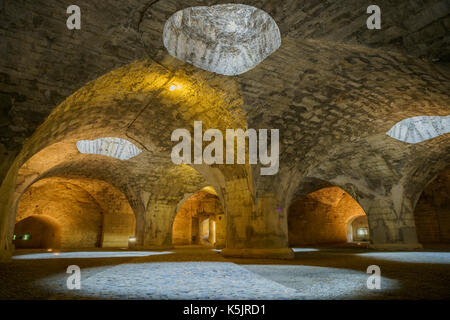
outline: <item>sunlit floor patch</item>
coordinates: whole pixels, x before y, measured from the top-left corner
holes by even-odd
[[[93,268],[92,272],[86,269],[82,270],[81,290],[67,290],[64,281],[56,284],[55,279],[46,279],[40,283],[50,285],[53,291],[57,286],[59,293],[55,294],[51,299],[174,299],[211,300],[234,299],[242,300],[255,299],[281,300],[286,299],[342,299],[358,297],[368,298],[394,290],[398,287],[397,281],[385,277],[381,277],[381,290],[368,290],[367,285],[367,280],[369,276],[365,271],[324,267],[293,265],[238,265],[228,262],[145,262],[141,263],[127,263],[108,268],[99,272]],[[83,279],[83,274],[92,276]]]
[[[444,264],[450,264],[450,252],[368,252],[366,253],[362,253],[356,254],[364,257],[373,258],[391,261],[400,262],[421,263]]]
[[[398,281],[381,276],[381,290],[369,290],[367,287],[367,282],[369,275],[363,270],[360,271],[349,269],[312,266],[292,265],[242,265],[247,269],[264,277],[291,288],[297,290],[299,299],[354,299],[354,297],[370,298],[383,292],[387,292],[398,288]]]
[[[145,257],[134,257],[115,259],[82,259],[73,261],[61,259],[15,260],[7,264],[0,264],[0,299],[210,299],[401,299],[426,299],[449,300],[448,286],[450,279],[447,272],[449,265],[440,263],[418,263],[414,265],[403,262],[383,260],[387,255],[404,256],[401,252],[370,252],[367,258],[358,250],[334,251],[329,249],[308,253],[296,253],[297,259],[286,261],[278,261],[268,265],[263,262],[245,260],[245,265],[233,263],[208,248],[193,247],[173,250],[173,254]],[[67,283],[72,275],[66,273],[67,267],[74,264],[80,267],[81,290],[68,290]],[[374,275],[366,273],[368,265],[379,265],[381,269],[381,288],[370,290],[367,286],[367,281]],[[432,259],[428,254],[443,256],[449,253],[427,252],[427,259]],[[412,254],[424,257],[423,252],[412,252]],[[17,254],[29,254],[29,250]],[[143,251],[139,254],[149,253]]]
[[[319,251],[319,249],[313,248],[293,248],[291,249],[295,252],[312,252]]]
[[[44,259],[67,258],[109,258],[132,257],[141,257],[146,256],[167,254],[171,254],[173,252],[166,251],[162,252],[142,251],[133,251],[113,252],[115,251],[107,252],[109,251],[101,252],[94,251],[90,252],[62,252],[40,253],[26,254],[13,256],[12,259],[20,260],[21,259]]]
[[[233,263],[225,262],[164,262],[162,263],[135,263],[123,264],[109,268],[88,278],[81,283],[81,289],[70,293],[74,298],[103,299],[206,299],[210,300],[225,299],[297,299],[301,298],[297,291],[265,278]]]

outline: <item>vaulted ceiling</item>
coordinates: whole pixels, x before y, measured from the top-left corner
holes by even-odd
[[[96,97],[99,106],[114,103],[130,113],[101,113],[65,111],[63,105],[54,121],[65,123],[66,127],[48,126],[49,132],[41,131],[39,139],[60,137],[51,142],[61,142],[65,132],[76,133],[78,139],[97,138],[93,133],[83,137],[84,129],[97,126],[104,136],[113,136],[112,123],[127,125],[135,119],[127,132],[142,146],[166,146],[171,142],[162,130],[201,118],[221,128],[238,120],[254,128],[280,128],[281,150],[280,174],[272,179],[254,175],[257,192],[276,187],[274,179],[293,195],[298,195],[298,182],[304,176],[316,176],[326,180],[344,183],[343,176],[358,180],[365,177],[359,188],[385,193],[400,177],[413,176],[419,171],[426,177],[420,178],[422,184],[448,163],[449,145],[448,134],[419,145],[408,145],[384,135],[397,122],[408,117],[422,115],[447,115],[449,110],[450,75],[449,64],[449,2],[435,0],[377,1],[382,11],[382,30],[367,30],[367,1],[263,0],[238,1],[259,8],[271,15],[280,28],[282,40],[281,47],[258,66],[248,72],[233,78],[198,71],[169,55],[161,39],[166,20],[177,11],[191,6],[239,2],[230,1],[94,1],[81,0],[76,3],[82,10],[82,30],[69,31],[66,27],[66,3],[42,1],[3,1],[0,10],[1,51],[0,72],[0,178],[4,177],[24,143],[55,108],[78,89],[83,88],[72,100],[84,98],[87,108],[89,99]],[[187,78],[194,74],[202,90],[206,86],[225,94],[220,99],[230,104],[229,110],[203,108],[176,122],[184,112],[178,98],[170,115],[162,106],[169,101],[163,99],[158,109],[144,107],[153,97],[127,92],[119,99],[113,89],[104,91],[104,97],[96,95],[101,89],[98,84],[88,83],[113,70],[147,58],[151,59],[152,68],[159,64],[166,74],[184,73]],[[80,154],[58,163],[60,172],[108,176],[118,167],[114,164],[108,172],[108,163],[115,160],[87,161]],[[157,158],[145,149],[140,159],[131,160],[117,175],[124,178],[117,186],[140,174],[136,170],[153,170]],[[112,89],[128,69],[123,69],[108,79]],[[158,128],[146,138],[142,133],[149,123]],[[142,77],[127,85],[138,86],[146,81],[144,73],[138,73]],[[199,177],[197,188],[207,184]],[[158,181],[162,175],[153,178],[148,174],[149,181]],[[41,147],[51,145],[50,140],[40,143]]]

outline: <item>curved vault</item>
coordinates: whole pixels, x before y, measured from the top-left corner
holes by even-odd
[[[245,128],[246,124],[238,85],[235,80],[212,76],[189,66],[170,70],[161,65],[150,60],[139,60],[121,68],[112,71],[88,84],[72,95],[52,111],[50,115],[26,143],[9,170],[7,177],[1,187],[0,198],[0,211],[5,212],[0,218],[0,229],[5,230],[0,239],[0,247],[10,250],[13,222],[15,220],[17,199],[29,185],[41,177],[48,177],[52,175],[65,176],[91,177],[111,182],[129,197],[130,204],[142,223],[144,209],[144,203],[148,203],[149,191],[135,192],[144,186],[146,190],[153,190],[152,185],[154,181],[166,181],[169,177],[167,170],[177,168],[171,161],[170,152],[172,145],[170,137],[172,131],[178,128],[192,129],[193,123],[201,113],[203,120],[204,128]],[[76,141],[84,139],[95,140],[99,137],[129,137],[145,149],[140,156],[124,162],[114,158],[103,158],[82,154],[76,149]],[[195,188],[224,183],[221,179],[225,176],[231,179],[247,169],[235,168],[211,168],[207,166],[198,166],[192,171],[199,171],[202,177],[213,182],[207,184],[201,181]],[[192,190],[184,190],[185,183],[179,183],[179,188],[174,188],[173,177],[171,182],[163,184],[171,187],[171,194],[176,197]],[[180,89],[173,91],[169,90],[171,83],[183,84]],[[49,157],[33,157],[42,151]],[[137,238],[143,232],[143,228],[136,228]],[[214,183],[218,178],[221,182]],[[107,172],[117,172],[112,175]]]
[[[61,247],[93,247],[97,246],[106,247],[127,247],[129,238],[135,235],[135,227],[136,223],[135,214],[125,194],[108,182],[90,178],[76,177],[59,177],[55,176],[41,179],[32,184],[21,196],[17,208],[16,223],[31,216],[35,217],[46,216],[53,218],[60,226],[61,233],[60,242]]]
[[[395,124],[387,133],[387,135],[395,139],[412,144],[419,143],[439,136],[450,132],[450,116],[416,116],[418,117],[407,118]]]
[[[77,141],[76,145],[79,151],[84,154],[96,154],[100,155],[107,156],[121,160],[128,160],[140,154],[143,151],[129,141],[120,138],[110,137],[103,138],[99,138],[94,140],[83,140]]]
[[[172,56],[205,70],[225,75],[236,75],[241,74],[253,68],[278,49],[281,43],[280,31],[274,20],[265,12],[254,7],[240,4],[224,4],[222,5],[192,7],[181,10],[172,15],[166,22],[163,33],[163,39],[164,45]]]
[[[355,199],[348,193],[338,186],[331,186],[322,188],[294,200],[288,208],[288,238],[290,246],[298,246],[314,244],[337,243],[345,243],[349,240],[348,231],[349,220],[350,221],[357,217],[366,217],[365,211]]]

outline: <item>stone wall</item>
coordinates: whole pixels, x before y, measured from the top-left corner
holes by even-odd
[[[135,219],[133,214],[105,214],[104,216],[102,232],[102,247],[104,248],[108,247],[117,248],[128,248],[130,238],[133,238],[135,234]]]

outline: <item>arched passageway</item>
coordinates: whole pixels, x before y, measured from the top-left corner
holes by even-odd
[[[288,233],[290,246],[298,246],[316,244],[341,243],[356,241],[368,241],[368,224],[366,214],[359,204],[346,192],[342,189],[335,186],[322,188],[299,198],[293,202],[288,211]]]
[[[347,224],[347,231],[348,229],[347,237],[347,241],[350,242],[355,242],[368,241],[369,237],[368,220],[366,215],[361,215],[350,218]]]
[[[128,247],[129,239],[135,235],[135,218],[133,212],[124,195],[107,183],[98,180],[88,179],[69,179],[53,177],[40,180],[30,186],[21,197],[18,204],[16,219],[16,225],[14,235],[16,248],[85,248],[108,247]],[[28,235],[29,240],[20,240],[22,235]]]
[[[414,216],[416,227],[418,240],[422,245],[443,244],[450,245],[450,170],[446,170],[439,175],[426,186],[421,195],[415,207]]]
[[[172,243],[175,245],[195,245],[213,246],[217,248],[222,248],[225,244],[225,231],[226,227],[225,220],[225,216],[222,205],[217,195],[204,191],[199,191],[187,199],[180,208],[177,213],[172,228]]]
[[[173,163],[171,155],[173,146],[171,135],[174,130],[181,128],[194,132],[194,123],[201,113],[203,131],[210,129],[246,128],[238,84],[232,79],[227,80],[219,76],[212,77],[192,67],[173,65],[173,70],[151,60],[140,60],[113,71],[85,86],[58,106],[27,142],[15,161],[2,185],[0,204],[4,213],[1,227],[3,236],[0,245],[5,255],[12,253],[11,242],[18,198],[33,182],[48,176],[93,178],[109,182],[124,193],[136,215],[135,248],[163,248],[171,246],[171,231],[175,207],[185,194],[194,192],[207,185],[220,186],[220,197],[229,204],[226,208],[236,210],[244,192],[246,200],[251,198],[248,186],[249,167],[234,165],[228,166],[222,165],[214,169],[205,164],[194,167]],[[132,143],[139,151],[116,155],[110,148],[114,142],[120,143],[124,141],[129,147]],[[100,212],[103,208],[92,201],[90,211]],[[90,246],[101,243],[101,237],[90,237]],[[237,238],[236,246],[248,240],[245,233]],[[225,185],[235,188],[223,197]],[[246,212],[251,210],[250,200]],[[176,83],[176,90],[169,89]],[[238,216],[246,222],[248,218]],[[181,173],[170,175],[174,171]],[[119,246],[115,243],[109,246]]]
[[[66,1],[0,1],[0,30],[2,38],[0,70],[0,262],[21,256],[13,247],[14,224],[18,221],[15,243],[37,240],[51,228],[41,220],[48,215],[60,228],[60,247],[77,247],[70,251],[98,246],[123,248],[131,244],[142,259],[82,262],[82,291],[43,287],[47,274],[49,285],[66,283],[67,275],[53,258],[32,265],[23,261],[0,267],[0,299],[16,296],[26,299],[41,290],[43,299],[68,295],[80,298],[216,299],[395,298],[420,299],[449,297],[449,252],[399,253],[319,250],[315,253],[293,252],[289,245],[340,243],[369,240],[373,250],[418,250],[417,229],[431,230],[426,241],[444,240],[441,196],[432,192],[432,210],[422,210],[424,224],[414,217],[414,208],[425,185],[450,163],[449,94],[448,1],[381,1],[382,31],[366,28],[366,1],[241,0],[255,9],[232,3],[215,9],[205,7],[227,1],[168,0],[160,1],[76,1],[81,13],[82,30],[66,30],[74,16],[66,14]],[[206,186],[214,186],[226,217],[226,245],[220,256],[209,246],[223,247],[225,240],[214,209],[208,209],[209,195],[175,218],[183,201]],[[368,290],[366,266],[377,265],[382,269],[382,290]],[[262,258],[257,267],[223,261],[228,257]],[[228,129],[249,131],[229,147]],[[182,144],[184,164],[172,157]],[[190,248],[173,248],[176,242],[197,245]],[[271,279],[266,281],[245,271],[253,270]],[[120,193],[109,192],[102,182],[114,186]],[[399,282],[399,292],[386,277]],[[270,164],[272,175],[262,175]],[[294,261],[272,263],[274,258]],[[371,226],[369,236],[365,213]],[[424,288],[434,291],[427,297]]]
[[[13,243],[17,249],[28,248],[37,249],[60,248],[61,242],[61,227],[57,220],[47,215],[34,215],[23,219],[16,224],[15,227],[13,239]]]

